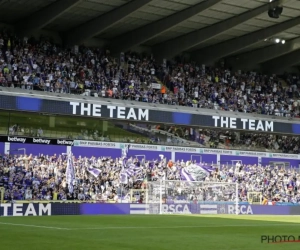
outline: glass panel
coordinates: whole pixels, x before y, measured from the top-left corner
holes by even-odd
[[[225,149],[233,149],[251,151],[259,151],[293,153],[298,153],[299,138],[290,136],[286,136],[266,134],[260,134],[240,131],[236,132],[217,129],[213,129],[190,127],[175,125],[140,123],[111,120],[105,120],[97,118],[62,116],[48,115],[35,113],[15,112],[0,110],[0,135],[14,135],[49,138],[74,139],[121,142],[132,143],[141,143],[182,146],[199,147],[205,147]],[[294,147],[285,149],[282,142],[289,142],[293,142]]]
[[[9,111],[0,110],[0,134],[5,135],[9,134],[8,133],[9,121]]]

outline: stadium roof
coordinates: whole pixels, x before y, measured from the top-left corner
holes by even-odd
[[[118,53],[141,45],[150,47],[158,60],[165,58],[171,58],[183,52],[190,54],[192,59],[207,64],[226,57],[228,62],[241,68],[249,68],[254,66],[258,63],[262,63],[267,70],[271,64],[272,70],[282,69],[282,62],[284,58],[286,68],[295,65],[299,62],[299,51],[294,51],[300,48],[300,2],[296,0],[274,0],[270,4],[270,0],[0,0],[0,22],[14,26],[19,31],[31,32],[43,29],[59,32],[63,38],[64,42],[70,45],[81,44],[92,38],[104,39],[112,50]],[[270,18],[268,14],[268,9],[283,5],[283,11],[278,19]],[[259,49],[268,47],[263,51]],[[284,40],[284,45],[280,42]]]

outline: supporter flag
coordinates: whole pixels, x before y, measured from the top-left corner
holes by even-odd
[[[96,168],[94,168],[90,166],[89,168],[88,166],[88,172],[95,177],[98,177],[101,172],[102,171]]]
[[[213,169],[211,166],[206,166],[198,164],[190,164],[192,163],[186,165],[186,167],[181,169],[181,178],[182,180],[191,181],[201,181],[214,170]]]
[[[72,193],[73,193],[73,181],[75,178],[75,172],[73,164],[72,154],[70,151],[67,158],[67,165],[66,174],[66,178],[68,186],[69,192]]]
[[[126,157],[127,157],[130,146],[130,144],[126,144],[124,150],[123,148],[122,153],[123,155],[121,156]]]
[[[126,146],[125,144],[125,148],[122,151],[123,160],[122,161],[122,169],[120,173],[120,183],[125,184],[129,183],[128,182],[128,175],[131,175],[130,170],[126,170],[125,168],[127,163],[128,158],[127,157],[130,146],[128,143]]]
[[[128,182],[128,176],[126,172],[121,172],[120,175],[120,183],[125,184],[129,183]]]

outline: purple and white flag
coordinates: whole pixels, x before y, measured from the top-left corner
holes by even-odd
[[[88,167],[88,172],[93,175],[93,176],[97,178],[101,172],[102,171],[96,168],[90,167]]]
[[[121,172],[120,175],[120,183],[124,184],[128,184],[128,177],[127,173],[123,172]]]
[[[72,154],[73,153],[69,152],[67,160],[66,178],[66,179],[68,186],[68,188],[70,193],[73,193],[73,181],[75,178],[75,173],[73,163]]]
[[[123,156],[122,163],[122,169],[120,173],[120,183],[127,184],[128,182],[128,177],[133,175],[133,173],[130,169],[126,169],[126,167],[128,160],[127,156],[130,146],[128,143],[122,151],[122,158]]]
[[[201,181],[205,179],[213,170],[214,169],[210,166],[208,166],[197,164],[190,164],[183,168],[181,170],[181,178],[182,180],[191,181]]]

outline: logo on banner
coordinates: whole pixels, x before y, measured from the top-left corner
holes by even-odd
[[[187,204],[170,204],[172,205],[166,204],[162,204],[162,211],[165,213],[176,213],[191,214],[191,213]]]
[[[25,143],[26,142],[26,138],[18,137],[12,137],[8,136],[7,140],[9,141],[7,142],[18,142]]]
[[[32,142],[35,143],[41,144],[45,144],[49,145],[51,141],[46,139],[36,138],[32,138]]]
[[[249,205],[238,205],[238,214],[253,214],[252,207]],[[236,214],[236,205],[228,205],[228,214]]]
[[[74,141],[62,140],[57,139],[57,144],[60,145],[66,145],[73,146],[74,145]]]

